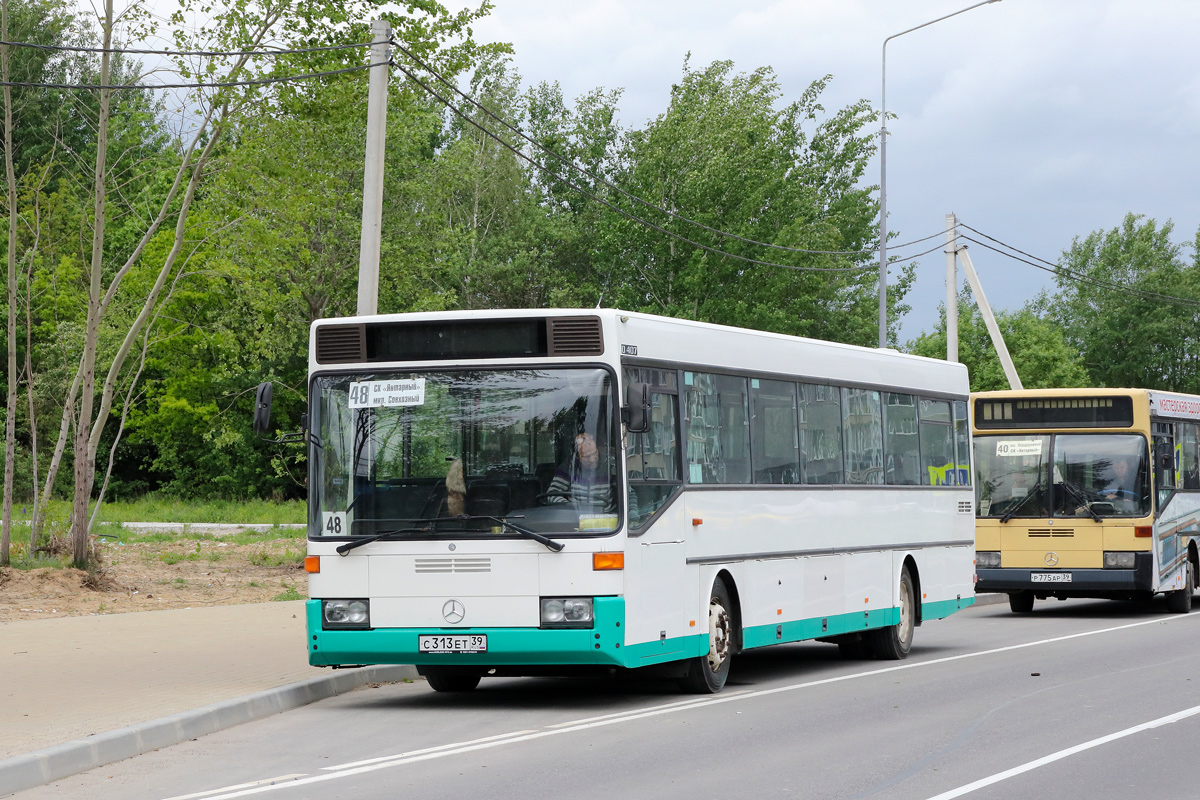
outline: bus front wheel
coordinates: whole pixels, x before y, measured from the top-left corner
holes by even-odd
[[[1033,610],[1035,598],[1032,591],[1020,591],[1009,594],[1009,600],[1010,610],[1014,613],[1028,613]]]
[[[916,617],[915,594],[913,582],[908,567],[903,567],[900,576],[899,599],[899,620],[897,624],[886,628],[873,630],[867,633],[867,640],[871,653],[879,660],[900,660],[905,658],[910,651],[915,629]]]
[[[1170,613],[1190,613],[1192,604],[1192,599],[1195,589],[1195,576],[1193,563],[1188,558],[1185,571],[1186,575],[1184,588],[1168,593],[1167,600],[1167,608]]]
[[[685,691],[701,694],[715,694],[722,689],[727,679],[734,648],[733,617],[730,595],[723,581],[718,578],[713,585],[708,606],[708,654],[690,659],[687,672],[681,681]]]

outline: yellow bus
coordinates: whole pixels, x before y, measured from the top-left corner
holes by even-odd
[[[1031,612],[1036,599],[1079,597],[1146,600],[1162,592],[1172,613],[1190,612],[1198,571],[1197,547],[1200,536],[1200,482],[1197,447],[1200,436],[1200,396],[1135,389],[1092,389],[989,391],[972,394],[976,504],[976,593],[1007,593],[1013,613]]]

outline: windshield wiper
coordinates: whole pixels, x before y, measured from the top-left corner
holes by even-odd
[[[554,552],[558,552],[564,549],[564,544],[551,539],[523,526],[518,525],[506,519],[489,515],[468,515],[464,514],[450,519],[469,520],[485,519],[493,521],[518,533],[542,544]]]
[[[433,523],[451,521],[490,520],[542,544],[552,551],[558,552],[564,549],[563,544],[503,518],[487,515],[468,515],[464,514],[455,516],[401,520],[405,522],[420,523]],[[344,556],[355,548],[399,534],[414,533],[428,533],[432,528],[409,527],[409,528],[388,529],[341,544],[334,549],[338,554]]]
[[[1083,491],[1073,484],[1065,480],[1060,483],[1082,506],[1095,521],[1102,522],[1101,518],[1091,507]]]
[[[1010,508],[1000,519],[1000,523],[1007,523],[1014,515],[1030,498],[1034,496],[1034,492],[1032,491]]]
[[[366,544],[384,539],[401,533],[427,533],[431,528],[410,527],[406,528],[388,529],[347,542],[337,546],[334,550],[340,555],[345,556],[349,551]],[[400,521],[417,523],[421,522],[430,523],[438,521],[437,519],[414,519]]]

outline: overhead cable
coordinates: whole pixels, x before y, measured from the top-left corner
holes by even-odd
[[[327,71],[280,77],[208,83],[164,84],[146,85],[142,84],[118,85],[55,84],[39,83],[13,82],[0,81],[0,86],[73,90],[124,90],[128,89],[149,90],[174,89],[219,88],[272,84],[294,82],[358,71],[384,66],[388,66],[391,62],[379,62]]]
[[[216,57],[251,56],[278,56],[370,47],[372,42],[283,50],[211,51],[178,51],[145,49],[99,48],[17,42],[0,41],[0,46],[68,52],[147,55]]]
[[[1123,292],[1146,299],[1160,301],[1183,306],[1200,307],[1200,301],[1166,294],[1141,290],[1125,284],[1120,284],[1104,281],[1061,267],[1047,267],[1028,259],[1019,257],[974,238],[961,235],[960,239],[977,244],[996,253],[1052,274],[1066,277],[1077,283],[1088,284],[1104,289]],[[1028,258],[1044,261],[1035,255]],[[1011,248],[1017,252],[1022,251]]]

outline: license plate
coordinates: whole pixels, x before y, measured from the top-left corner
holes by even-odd
[[[442,635],[419,635],[418,650],[423,653],[479,653],[487,651],[487,636],[482,634],[453,635],[449,634]]]
[[[1046,583],[1063,582],[1072,582],[1072,574],[1066,572],[1044,573],[1033,572],[1030,577],[1032,582],[1042,582]]]

